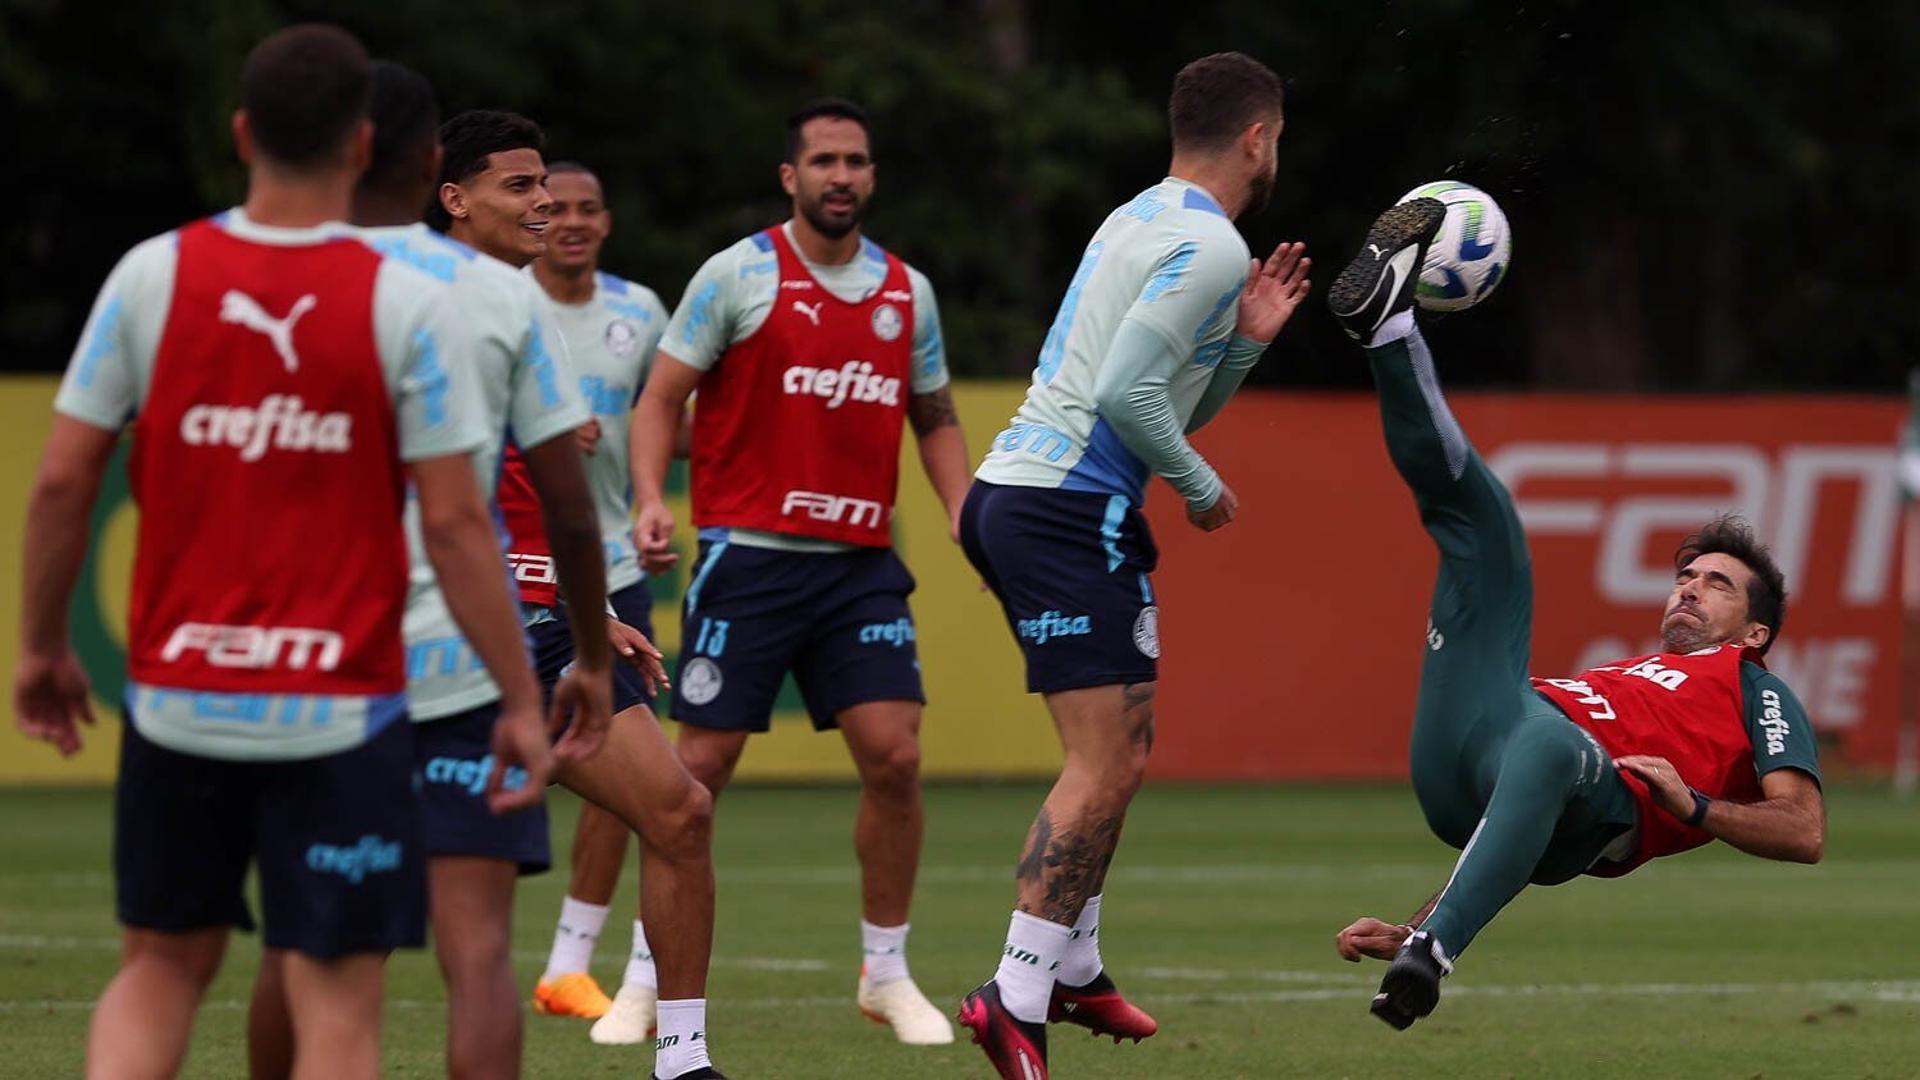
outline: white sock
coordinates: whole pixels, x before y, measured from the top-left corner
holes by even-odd
[[[608,914],[609,907],[585,903],[568,896],[564,899],[544,977],[549,979],[560,975],[589,971],[594,948]]]
[[[910,924],[904,924],[894,927],[883,927],[872,924],[862,919],[861,932],[865,972],[870,985],[874,986],[909,978],[905,948]]]
[[[1409,309],[1388,317],[1373,334],[1365,347],[1375,347],[1410,336],[1417,329],[1413,310]]]
[[[1101,896],[1096,895],[1087,901],[1071,932],[1055,978],[1060,984],[1071,987],[1084,986],[1102,971],[1098,937]]]
[[[636,919],[633,923],[633,942],[632,951],[623,976],[623,985],[634,984],[657,987],[657,978],[652,953],[645,937],[641,921]]]
[[[706,998],[665,1001],[658,1002],[658,1032],[655,1042],[656,1056],[653,1075],[663,1080],[672,1080],[688,1072],[711,1065],[706,1040]]]
[[[1002,1002],[1011,1014],[1023,1021],[1039,1023],[1045,1021],[1056,973],[1070,936],[1070,928],[1016,910],[1011,917],[1007,940],[994,980],[998,986]]]

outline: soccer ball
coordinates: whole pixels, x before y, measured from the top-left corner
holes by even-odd
[[[1493,198],[1471,185],[1453,181],[1426,183],[1407,193],[1399,202],[1428,197],[1446,204],[1446,217],[1428,250],[1416,289],[1416,303],[1424,310],[1446,312],[1468,309],[1492,292],[1505,275],[1511,260],[1511,236],[1507,218]]]

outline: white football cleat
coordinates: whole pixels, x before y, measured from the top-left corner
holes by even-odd
[[[871,984],[863,970],[858,983],[857,1002],[861,1012],[870,1020],[890,1026],[901,1043],[912,1045],[939,1045],[953,1043],[954,1029],[944,1013],[933,1005],[910,978],[890,981],[876,986]]]
[[[620,987],[607,1012],[591,1026],[589,1036],[593,1043],[605,1045],[628,1045],[641,1043],[652,1037],[656,1031],[658,994],[656,987],[637,983],[625,983]]]

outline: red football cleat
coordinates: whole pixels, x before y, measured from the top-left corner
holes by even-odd
[[[1012,1015],[1002,1004],[997,984],[990,980],[966,996],[956,1018],[973,1032],[974,1041],[983,1048],[1002,1080],[1048,1080],[1045,1024],[1023,1021]]]
[[[1137,1042],[1156,1033],[1159,1027],[1153,1017],[1126,1000],[1103,971],[1086,984],[1076,988],[1056,983],[1050,1003],[1048,1022],[1066,1022],[1088,1028],[1094,1036],[1109,1035],[1118,1043],[1122,1038],[1130,1038]]]

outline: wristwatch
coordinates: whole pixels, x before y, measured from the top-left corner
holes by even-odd
[[[1698,828],[1703,822],[1709,807],[1713,800],[1708,796],[1696,789],[1689,786],[1689,790],[1693,797],[1694,805],[1692,814],[1685,821],[1685,825]]]

